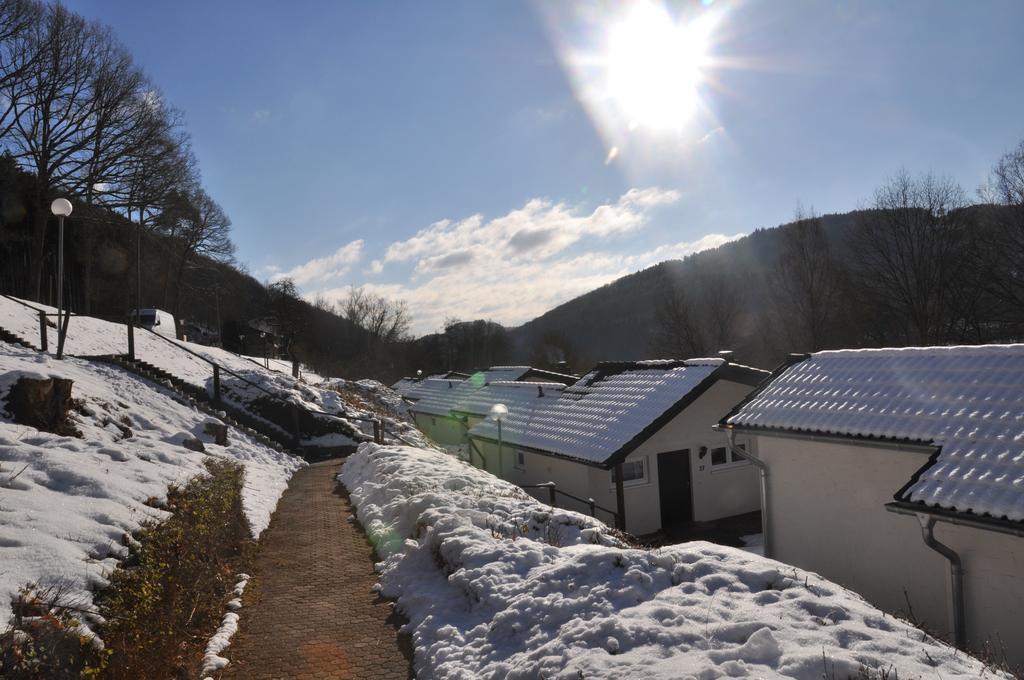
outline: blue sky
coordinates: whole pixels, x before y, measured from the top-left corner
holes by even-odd
[[[350,284],[409,300],[418,333],[436,330],[446,317],[487,318],[514,325],[618,276],[791,218],[798,203],[824,213],[847,211],[868,203],[875,188],[899,168],[952,176],[973,194],[997,158],[1024,137],[1023,2],[696,2],[644,5],[673,26],[676,43],[701,46],[700,56],[666,49],[673,67],[622,71],[634,42],[643,51],[658,41],[623,30],[659,24],[631,22],[637,7],[618,3],[418,2],[278,2],[74,0],[67,7],[110,25],[171,102],[183,110],[207,188],[232,217],[239,258],[261,281],[290,273],[306,294],[341,298]],[[681,110],[667,130],[660,112]],[[695,60],[692,69],[679,76],[678,60]],[[634,85],[656,76],[650,90],[637,93]],[[684,102],[664,97],[685,90]]]

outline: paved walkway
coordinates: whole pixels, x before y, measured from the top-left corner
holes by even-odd
[[[405,620],[371,589],[377,581],[371,547],[359,526],[345,519],[352,511],[346,490],[334,480],[341,463],[335,460],[310,465],[294,475],[258,547],[240,615],[239,631],[224,654],[231,662],[220,677],[253,680],[289,679],[322,680],[376,678],[402,680],[413,677],[411,666],[411,643],[407,635],[399,635],[398,628]]]

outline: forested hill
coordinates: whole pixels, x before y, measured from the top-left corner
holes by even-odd
[[[573,299],[508,332],[513,359],[540,365],[566,361],[571,369],[584,370],[596,361],[713,355],[720,350],[733,350],[737,361],[773,368],[789,353],[832,348],[889,345],[969,343],[1003,341],[1019,338],[1021,323],[986,279],[1013,276],[999,270],[987,241],[1002,242],[1010,214],[990,206],[959,207],[942,217],[914,208],[903,213],[876,209],[821,216],[756,231],[741,239],[681,260],[665,261]],[[913,269],[905,278],[912,290],[887,289],[887,259]],[[920,315],[934,309],[931,319]]]
[[[660,302],[675,285],[685,285],[686,274],[704,268],[718,269],[742,289],[744,299],[743,350],[756,349],[756,338],[749,336],[755,325],[756,311],[764,304],[762,283],[770,263],[776,259],[781,248],[781,230],[775,228],[758,230],[738,240],[681,260],[669,260],[627,276],[573,299],[518,327],[509,329],[512,343],[520,360],[537,360],[546,355],[553,357],[562,352],[572,368],[588,366],[599,360],[633,360],[659,356],[657,349],[658,311]],[[822,221],[834,232],[849,221],[850,215],[825,216]],[[755,352],[756,357],[746,356],[744,360],[765,363],[774,359],[762,352]],[[718,349],[739,349],[735,345]]]

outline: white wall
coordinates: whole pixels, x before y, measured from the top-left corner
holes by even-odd
[[[414,421],[417,427],[435,442],[441,445],[458,445],[466,443],[466,428],[462,423],[452,418],[440,416],[435,416],[416,412],[414,416]]]
[[[905,611],[908,597],[916,618],[938,634],[951,632],[948,561],[925,546],[917,519],[888,512],[883,507],[927,460],[928,453],[761,435],[756,440],[756,452],[768,465],[769,526],[774,558],[817,573],[863,595],[875,605],[889,612]],[[934,536],[960,553],[966,573],[965,592],[969,642],[976,645],[999,634],[1015,664],[1024,662],[1024,539],[938,522]]]
[[[653,492],[657,497],[657,453],[689,449],[690,455],[694,517],[695,521],[707,521],[760,510],[760,491],[756,468],[748,463],[743,465],[712,469],[710,454],[703,459],[699,459],[699,450],[703,445],[709,449],[725,445],[725,437],[711,428],[752,390],[751,386],[725,381],[717,381],[707,392],[638,448],[635,454],[648,454],[654,474]],[[655,510],[660,523],[660,503],[656,503]],[[744,443],[741,437],[736,443]]]
[[[660,503],[657,454],[690,448],[695,521],[705,521],[758,510],[760,506],[759,484],[755,468],[749,464],[722,470],[711,470],[710,457],[700,460],[697,455],[701,446],[711,447],[724,445],[724,436],[712,430],[712,426],[751,390],[749,386],[720,380],[628,456],[626,460],[646,458],[647,480],[641,484],[627,484],[624,490],[627,530],[638,535],[653,533],[661,528]],[[559,489],[584,499],[593,498],[598,506],[617,511],[617,501],[610,471],[554,457],[525,452],[526,470],[518,470],[513,466],[515,446],[503,446],[502,464],[499,469],[497,445],[475,440],[476,445],[487,461],[486,470],[520,485],[554,481]],[[588,506],[559,496],[558,506],[589,513]],[[538,499],[548,503],[547,490],[529,490]],[[597,516],[611,525],[612,517],[598,510]],[[480,458],[473,454],[474,464],[480,467]]]

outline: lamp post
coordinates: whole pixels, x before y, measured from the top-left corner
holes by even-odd
[[[51,212],[59,218],[58,270],[57,307],[58,340],[57,359],[61,359],[64,347],[66,319],[61,316],[67,316],[63,308],[63,277],[64,255],[64,218],[69,216],[72,212],[72,204],[67,198],[57,198],[51,204]]]
[[[501,403],[496,403],[491,408],[489,412],[489,417],[496,421],[498,432],[498,477],[503,478],[503,449],[502,426],[502,421],[508,415],[508,410],[507,406]]]

